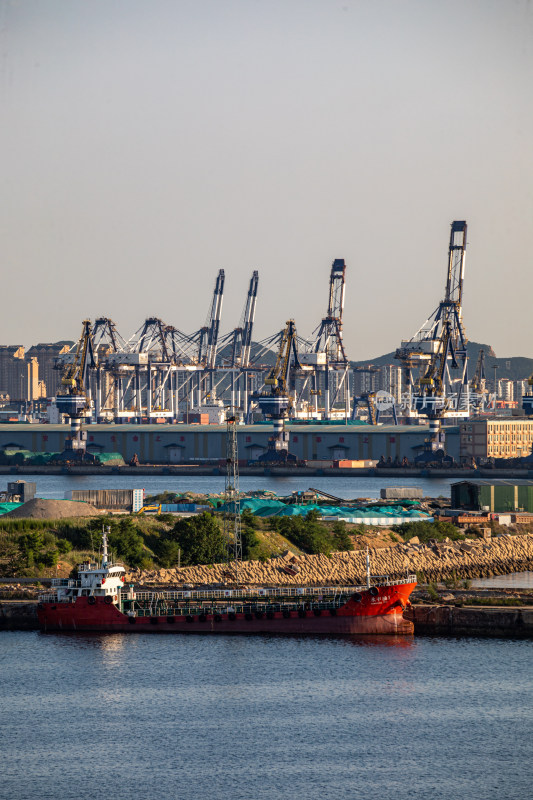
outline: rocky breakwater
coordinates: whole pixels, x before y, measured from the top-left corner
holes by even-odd
[[[416,573],[420,579],[429,582],[458,578],[477,578],[533,569],[533,534],[503,536],[487,541],[479,539],[474,540],[434,542],[421,545],[416,538],[405,544],[399,544],[386,548],[370,549],[371,569],[373,575],[388,575],[393,579],[405,577],[409,573]],[[289,552],[264,562],[246,561],[239,565],[238,573],[239,582],[249,584],[276,585],[348,585],[364,583],[366,571],[366,551],[334,552],[331,556],[319,555],[296,556]],[[154,571],[133,571],[126,577],[129,582],[162,586],[183,584],[226,585],[235,582],[235,567],[230,564],[215,564]]]

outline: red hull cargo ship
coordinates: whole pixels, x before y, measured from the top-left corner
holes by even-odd
[[[403,614],[416,583],[416,577],[411,575],[401,580],[389,580],[385,575],[371,578],[367,558],[367,581],[365,586],[277,587],[192,588],[175,591],[135,591],[133,586],[124,586],[125,568],[110,561],[107,550],[107,536],[104,531],[102,561],[94,563],[86,562],[79,566],[77,579],[57,579],[53,581],[52,593],[40,595],[37,614],[43,631],[153,632],[230,634],[242,633],[279,634],[327,634],[404,635],[413,633],[413,623],[405,619]]]

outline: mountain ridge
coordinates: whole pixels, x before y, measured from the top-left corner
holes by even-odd
[[[498,380],[504,378],[512,380],[526,380],[533,374],[533,359],[519,356],[498,358],[490,345],[469,341],[467,346],[469,361],[469,375],[473,377],[480,349],[485,349],[485,377],[491,383],[494,378],[494,366],[496,365],[496,375]],[[394,359],[394,351],[371,359],[350,362],[352,367],[375,366],[379,367],[388,364],[399,365],[399,361]]]

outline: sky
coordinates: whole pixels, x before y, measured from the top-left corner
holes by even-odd
[[[294,318],[300,335],[309,337],[327,311],[329,271],[335,257],[347,260],[344,336],[348,358],[362,361],[390,351],[415,332],[435,308],[444,292],[450,225],[454,218],[468,222],[463,312],[468,338],[493,345],[498,356],[533,356],[531,321],[533,226],[533,2],[524,0],[139,0],[0,0],[0,239],[2,298],[0,344],[22,344],[78,338],[84,317],[110,316],[127,339],[152,315],[190,334],[205,324],[217,271],[224,267],[226,279],[221,331],[238,326],[252,270],[260,270],[254,339],[268,337]]]

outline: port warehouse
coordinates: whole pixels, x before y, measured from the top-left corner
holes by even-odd
[[[127,462],[137,453],[140,463],[173,464],[220,460],[226,457],[226,425],[130,425],[87,425],[87,449],[91,452],[119,452]],[[407,458],[411,462],[422,448],[429,433],[429,426],[312,425],[288,425],[286,427],[290,435],[289,450],[301,461],[340,460],[399,459]],[[36,452],[63,452],[70,429],[68,425],[34,424],[0,424],[0,448],[21,449]],[[239,460],[254,461],[266,450],[269,438],[274,432],[271,424],[238,426]],[[456,461],[460,460],[459,443],[459,427],[446,427],[446,450]]]
[[[518,511],[533,512],[533,481],[522,479],[507,480],[497,479],[489,481],[476,479],[461,481],[451,485],[451,502],[452,508],[467,508],[479,511],[484,510],[492,512]]]

